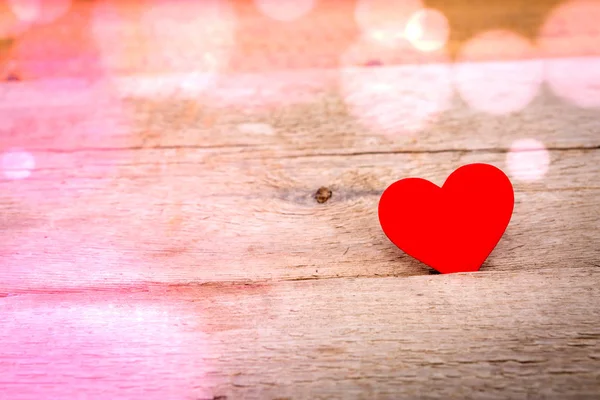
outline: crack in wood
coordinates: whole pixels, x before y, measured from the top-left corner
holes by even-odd
[[[343,153],[321,153],[307,154],[285,155],[278,157],[261,157],[261,159],[293,159],[319,157],[351,157],[371,155],[385,155],[404,154],[408,155],[425,154],[432,154],[455,153],[459,154],[478,153],[506,153],[511,150],[507,148],[476,148],[474,149],[449,149],[411,150],[367,151],[362,151]],[[545,150],[559,152],[582,151],[591,151],[600,149],[600,145],[595,145],[593,146],[557,147],[547,147]]]

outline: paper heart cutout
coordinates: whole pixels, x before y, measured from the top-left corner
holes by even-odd
[[[489,164],[469,164],[456,169],[441,187],[421,178],[406,178],[392,184],[382,194],[378,209],[380,223],[385,234],[392,242],[407,254],[442,273],[449,273],[477,271],[495,247],[504,233],[511,218],[514,206],[514,192],[510,179],[499,169]]]

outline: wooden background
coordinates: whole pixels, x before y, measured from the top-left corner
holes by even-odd
[[[231,58],[213,87],[199,94],[177,89],[182,80],[168,71],[147,71],[135,55],[110,66],[106,79],[87,79],[100,70],[102,48],[88,33],[95,2],[75,3],[63,18],[2,42],[4,72],[14,78],[0,85],[1,150],[26,149],[37,162],[28,179],[0,179],[0,399],[276,399],[525,398],[588,399],[600,397],[600,185],[600,111],[562,99],[544,82],[529,106],[513,114],[493,115],[475,110],[453,89],[447,108],[426,127],[410,134],[391,134],[363,124],[349,109],[341,85],[343,52],[358,36],[353,2],[320,1],[310,16],[288,23],[269,21],[250,3],[234,3],[238,24]],[[471,162],[488,162],[508,172],[507,155],[513,141],[532,137],[545,145],[550,159],[548,172],[534,183],[513,179],[516,202],[513,217],[504,237],[478,273],[439,275],[402,253],[382,234],[376,213],[379,196],[393,181],[414,175],[441,184],[454,169]],[[509,2],[430,2],[449,16],[451,31],[446,65],[437,52],[417,70],[432,62],[451,71],[456,54],[468,39],[487,29],[508,29],[532,40],[557,2],[513,0]],[[553,52],[534,56],[546,69],[554,57],[599,56],[565,31],[543,41]],[[393,77],[408,65],[393,58],[379,67],[358,67],[368,75],[373,68]],[[532,85],[520,68],[526,60],[506,59],[520,85]],[[333,196],[321,204],[314,197],[320,186],[330,189]],[[394,96],[417,101],[409,83]],[[573,78],[597,59],[576,61]],[[41,38],[58,45],[28,53]],[[399,127],[410,113],[397,109]],[[158,89],[147,84],[171,75]]]

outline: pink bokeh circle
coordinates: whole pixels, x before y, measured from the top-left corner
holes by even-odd
[[[180,92],[193,97],[215,84],[221,71],[227,67],[235,42],[235,14],[230,3],[224,0],[213,0],[190,2],[183,7],[170,0],[146,0],[139,4],[123,3],[111,0],[101,0],[95,4],[92,21],[92,31],[101,55],[102,63],[110,73],[121,75],[135,75],[143,84],[134,85],[142,95],[161,93],[168,90]]]
[[[545,78],[553,92],[562,98],[580,107],[587,108],[596,108],[600,106],[600,3],[596,1],[584,0],[575,0],[565,2],[554,9],[547,19],[541,30],[538,42],[545,57]]]
[[[45,24],[53,22],[67,13],[71,7],[72,3],[72,0],[6,0],[15,15],[21,20],[28,23]]]

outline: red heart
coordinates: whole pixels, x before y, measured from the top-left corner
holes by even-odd
[[[488,164],[470,164],[459,168],[451,174],[441,188],[426,180],[418,178],[408,178],[395,182],[384,191],[379,202],[379,218],[383,231],[392,242],[406,253],[442,273],[467,272],[478,270],[497,244],[508,226],[514,207],[514,194],[511,182],[501,170]]]

